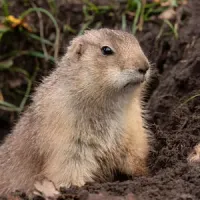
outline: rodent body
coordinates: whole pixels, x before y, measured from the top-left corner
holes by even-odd
[[[33,191],[35,181],[40,180],[45,177],[52,181],[57,187],[74,185],[81,186],[87,182],[98,181],[111,181],[114,175],[115,170],[117,169],[129,175],[143,175],[147,172],[146,161],[149,149],[148,135],[144,127],[144,119],[142,118],[141,97],[141,92],[144,86],[145,73],[148,69],[149,65],[147,60],[134,36],[125,32],[107,29],[102,29],[98,30],[92,30],[74,39],[68,49],[67,53],[61,60],[57,67],[49,77],[45,78],[43,82],[38,88],[33,96],[33,102],[21,117],[19,121],[14,128],[13,132],[6,138],[0,149],[0,194],[6,194],[17,189],[29,191]],[[107,55],[102,49],[102,46],[111,47],[112,52]]]

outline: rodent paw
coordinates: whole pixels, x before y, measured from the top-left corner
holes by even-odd
[[[44,197],[48,199],[52,199],[57,197],[59,195],[59,191],[56,188],[53,182],[48,180],[49,179],[44,179],[44,180],[40,182],[41,181],[36,181],[34,185],[35,189],[33,193],[36,195],[39,195]]]

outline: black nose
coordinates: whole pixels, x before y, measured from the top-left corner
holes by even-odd
[[[148,69],[149,68],[140,68],[139,67],[138,72],[145,75]]]

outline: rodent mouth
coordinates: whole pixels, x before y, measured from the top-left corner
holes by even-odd
[[[126,86],[125,84],[123,88],[125,89],[123,90],[132,89],[140,85],[140,83],[143,83],[141,82],[136,82],[138,83],[134,82],[131,82],[127,83]]]
[[[146,80],[144,79],[140,79],[142,80],[135,81],[131,81],[124,85],[124,89],[128,88],[135,87],[141,84]]]
[[[137,85],[136,83],[131,82],[127,83],[124,87],[124,88],[133,87]]]

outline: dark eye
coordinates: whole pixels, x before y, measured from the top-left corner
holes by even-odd
[[[114,53],[112,49],[111,48],[107,46],[103,46],[101,49],[103,55],[112,55]]]

